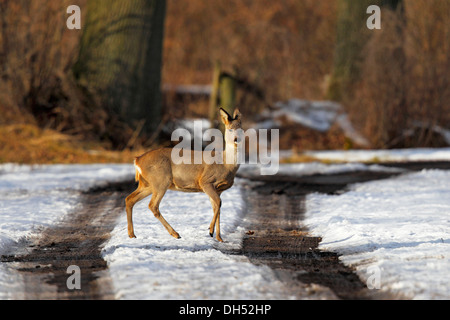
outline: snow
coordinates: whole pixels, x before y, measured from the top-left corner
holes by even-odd
[[[211,128],[211,124],[209,120],[204,118],[196,118],[192,119],[177,119],[169,122],[164,126],[163,131],[167,134],[171,135],[177,129],[184,129],[188,131],[192,140],[199,141],[207,140],[208,136],[204,133]],[[204,140],[204,135],[206,136]]]
[[[394,178],[352,185],[348,191],[338,196],[311,194],[307,196],[305,222],[312,234],[323,237],[320,249],[338,252],[343,263],[355,267],[360,278],[384,292],[395,293],[402,297],[418,299],[450,299],[450,246],[450,170],[425,170],[417,173],[406,173]],[[125,214],[120,216],[109,240],[103,245],[102,254],[108,263],[117,299],[293,299],[269,267],[252,265],[247,258],[226,253],[239,249],[242,244],[245,202],[241,197],[240,180],[236,179],[235,186],[222,194],[221,229],[225,243],[220,243],[210,237],[208,228],[213,213],[208,197],[201,193],[185,193],[168,191],[160,206],[162,215],[183,238],[174,240],[148,209],[149,197],[134,206],[134,224],[137,239],[128,239]],[[11,254],[16,244],[47,226],[53,225],[77,209],[82,191],[114,181],[131,180],[134,176],[133,165],[54,165],[34,166],[3,164],[0,168],[0,254]],[[350,160],[354,154],[353,162],[382,155],[388,159],[418,160],[449,160],[450,149],[421,149],[396,151],[335,152],[341,159]],[[367,170],[383,171],[392,170],[380,165],[370,165],[357,162],[337,164],[310,163],[280,165],[280,174],[305,175]],[[12,287],[20,285],[21,275],[0,264],[0,299],[11,298]],[[255,168],[242,166],[242,172]]]
[[[95,186],[101,186],[111,182],[120,181],[124,179],[130,179],[130,175],[134,174],[134,168],[129,165],[33,165],[1,164],[0,169],[0,255],[9,254],[24,239],[38,232],[40,228],[51,226],[59,221],[66,215],[74,211],[78,206],[81,192]],[[15,287],[20,285],[20,275],[0,264],[0,299],[11,298]]]
[[[316,159],[326,161],[349,162],[395,162],[418,161],[450,161],[450,148],[419,148],[415,149],[400,149],[378,150],[347,150],[343,151],[339,150],[325,151],[308,151],[304,152],[304,155],[312,157]]]
[[[134,169],[129,165],[40,165],[34,166],[10,164],[2,164],[0,170],[0,254],[4,254],[8,246],[27,236],[38,227],[46,227],[51,225],[78,206],[80,192],[91,187],[105,185],[109,182],[120,181],[130,177]]]
[[[310,194],[307,198],[307,209],[305,223],[313,234],[323,237],[319,249],[335,251],[343,255],[339,258],[344,264],[355,266],[358,274],[365,281],[372,281],[376,270],[378,275],[379,287],[381,291],[394,293],[407,298],[422,299],[448,299],[450,295],[450,214],[450,171],[436,170],[424,170],[420,172],[403,175],[396,178],[353,185],[350,191],[338,196],[319,194]]]
[[[404,170],[400,168],[394,168],[376,164],[350,163],[327,164],[319,162],[309,162],[307,163],[296,163],[280,164],[277,173],[278,175],[301,176],[307,176],[319,174],[334,174],[359,171],[386,172],[403,172]],[[262,165],[258,164],[242,164],[238,171],[239,176],[246,178],[251,178],[259,175]]]
[[[166,92],[174,92],[181,95],[185,94],[196,95],[210,95],[212,91],[212,85],[179,85],[163,84],[163,86],[162,90]]]
[[[266,129],[275,128],[279,128],[283,125],[281,119],[285,118],[289,121],[320,132],[326,132],[336,123],[343,131],[345,135],[361,146],[369,146],[368,140],[355,130],[347,115],[340,104],[332,101],[312,101],[293,98],[287,101],[274,103],[273,110],[265,110],[260,114],[263,120],[255,124],[256,129],[261,128]]]
[[[180,235],[181,239],[172,238],[161,224],[148,209],[148,200],[140,202],[134,206],[133,219],[136,239],[129,239],[127,233],[127,225],[125,217],[119,220],[117,225],[113,231],[112,236],[103,249],[103,255],[108,264],[117,292],[117,298],[124,299],[288,299],[292,297],[283,292],[279,282],[268,268],[255,266],[248,262],[248,258],[226,254],[227,251],[240,248],[244,230],[239,225],[244,206],[239,187],[235,186],[222,194],[221,220],[221,233],[224,243],[219,243],[209,236],[209,224],[212,218],[212,209],[208,197],[201,193],[184,193],[168,190],[159,208],[163,216]]]
[[[341,106],[337,103],[330,101],[309,101],[297,99],[292,99],[285,102],[279,102],[274,105],[278,110],[272,112],[271,118],[278,118],[282,116],[286,116],[290,120],[316,130],[324,132],[329,130],[338,113],[341,109]]]

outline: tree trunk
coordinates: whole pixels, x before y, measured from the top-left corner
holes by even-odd
[[[351,95],[351,86],[359,80],[361,65],[363,61],[362,51],[365,45],[368,41],[372,32],[376,32],[376,30],[368,30],[366,23],[370,15],[365,12],[370,5],[377,5],[381,8],[386,7],[394,9],[401,3],[401,0],[338,0],[338,7],[337,38],[335,53],[334,64],[334,69],[330,81],[327,94],[327,98],[337,101],[341,101],[344,95]],[[382,15],[380,20],[383,21]]]
[[[74,67],[74,73],[80,85],[88,90],[100,105],[119,117],[134,129],[145,120],[144,131],[150,133],[157,127],[161,119],[161,92],[160,87],[163,33],[165,10],[165,0],[111,0],[107,1],[95,0],[89,0],[86,7],[86,21],[84,26],[80,49],[79,58]]]

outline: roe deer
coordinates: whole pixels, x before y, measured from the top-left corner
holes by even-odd
[[[239,166],[237,162],[237,149],[242,140],[238,132],[242,132],[241,127],[241,115],[237,108],[231,117],[224,109],[220,108],[219,112],[225,127],[225,148],[222,152],[223,162],[208,164],[203,160],[201,164],[174,163],[171,157],[172,148],[162,148],[145,153],[134,160],[136,172],[135,178],[139,183],[138,188],[126,198],[126,208],[128,227],[128,234],[130,238],[135,238],[132,219],[132,208],[139,201],[152,194],[149,208],[172,236],[176,238],[181,238],[178,234],[163,217],[159,210],[160,202],[168,189],[186,192],[203,192],[208,195],[212,204],[214,214],[209,229],[210,236],[213,237],[214,227],[216,227],[216,238],[219,242],[223,242],[220,233],[220,221],[221,193],[233,185],[235,176]],[[192,160],[194,157],[194,153],[203,151],[190,151]],[[231,152],[233,156],[229,157]]]

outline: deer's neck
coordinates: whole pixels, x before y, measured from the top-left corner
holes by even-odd
[[[223,155],[224,164],[231,169],[237,170],[239,168],[238,157],[237,148],[236,144],[232,143],[234,144],[228,143],[230,144],[225,144],[225,149]]]

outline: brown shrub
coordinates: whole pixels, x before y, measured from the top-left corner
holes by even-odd
[[[35,115],[40,115],[44,118],[51,117],[55,122],[66,117],[64,113],[77,113],[79,106],[74,102],[70,108],[61,108],[64,103],[68,103],[69,95],[73,93],[69,70],[73,64],[77,54],[80,32],[68,30],[66,26],[66,9],[69,4],[81,4],[84,0],[70,1],[66,0],[49,2],[31,1],[24,0],[12,1],[5,0],[0,3],[0,18],[1,32],[0,63],[1,87],[9,89],[8,94],[9,99],[2,100],[2,104],[8,103],[10,108],[19,108],[22,112],[27,111]],[[48,112],[52,115],[42,115]],[[60,123],[52,125],[57,127]]]
[[[450,2],[443,0],[430,1],[422,0],[404,1],[404,10],[399,9],[395,12],[382,10],[382,30],[374,31],[365,48],[365,55],[361,77],[362,81],[355,85],[355,97],[345,97],[345,102],[355,123],[362,129],[375,148],[431,146],[443,146],[441,142],[437,142],[434,130],[435,126],[450,127],[450,85],[449,81],[450,65],[449,47],[450,43]]]

